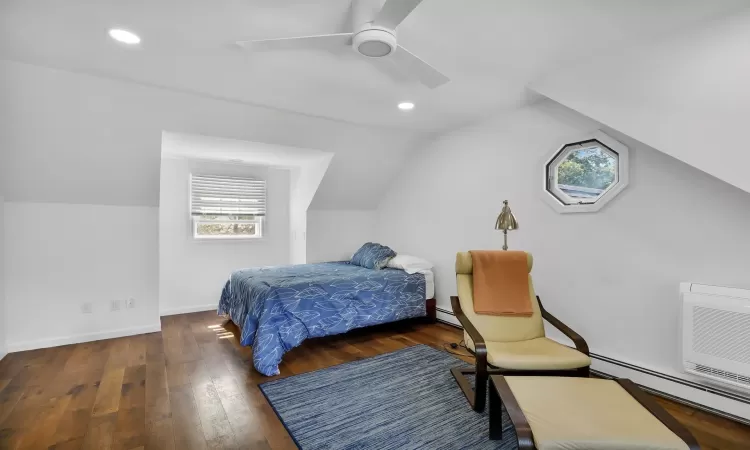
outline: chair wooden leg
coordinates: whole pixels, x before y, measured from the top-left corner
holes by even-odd
[[[488,375],[487,371],[486,370],[482,371],[478,371],[475,378],[475,388],[474,392],[475,400],[474,407],[473,409],[477,412],[482,412],[485,407],[487,395]]]
[[[467,400],[472,408],[474,407],[474,392],[466,376],[467,375],[476,373],[475,369],[461,368],[455,367],[451,368],[451,372],[460,388],[464,394]]]
[[[472,409],[478,412],[482,412],[485,408],[487,391],[488,376],[487,370],[478,372],[475,368],[452,368],[451,372],[460,388],[466,397]],[[472,387],[466,375],[475,375],[475,388]]]
[[[502,430],[503,426],[502,419],[502,401],[499,396],[496,389],[492,386],[489,386],[489,436],[490,440],[502,440],[503,436]]]

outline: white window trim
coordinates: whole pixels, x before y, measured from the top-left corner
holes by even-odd
[[[193,239],[201,241],[244,240],[260,240],[264,239],[265,226],[264,226],[265,218],[261,217],[257,221],[247,220],[218,220],[204,221],[197,217],[192,217],[192,231]],[[215,223],[219,222],[228,223],[240,223],[254,223],[258,232],[254,235],[199,235],[197,231],[198,224],[202,222],[207,223]]]
[[[601,200],[609,190],[616,186],[619,181],[619,170],[615,174],[615,178],[612,184],[602,191],[597,197],[593,197],[588,201],[581,200],[577,202],[577,200],[558,188],[559,182],[558,176],[559,172],[559,167],[567,158],[572,153],[581,149],[572,147],[568,144],[562,148],[569,147],[561,152],[558,152],[551,163],[555,163],[551,167],[553,175],[550,181],[549,189],[558,197],[556,199],[559,203],[559,199],[566,199],[570,202],[564,204],[567,206],[578,204],[582,204],[586,205],[595,203]],[[617,160],[617,167],[619,168],[619,163],[620,159],[618,154],[606,147],[599,147],[602,152],[607,154]],[[598,140],[596,140],[602,144],[605,143]]]
[[[542,195],[545,202],[558,212],[563,213],[595,212],[601,209],[624,189],[629,183],[629,152],[628,147],[600,131],[596,132],[577,139],[572,139],[548,154],[542,163]],[[608,188],[593,202],[587,202],[571,204],[565,204],[548,190],[548,175],[547,166],[554,163],[556,159],[561,159],[553,168],[553,179],[550,184],[550,189],[563,198],[571,198],[557,188],[557,167],[565,159],[560,157],[560,152],[564,150],[566,155],[575,149],[566,149],[571,143],[597,140],[613,151],[617,153],[618,165],[614,183]],[[606,147],[601,149],[610,153]]]

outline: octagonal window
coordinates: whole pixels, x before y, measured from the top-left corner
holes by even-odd
[[[627,183],[627,147],[601,133],[597,137],[562,145],[548,160],[545,167],[545,191],[560,212],[577,211],[594,211],[598,209],[612,197],[621,191]]]

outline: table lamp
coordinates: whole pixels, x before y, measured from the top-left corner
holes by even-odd
[[[507,232],[510,230],[515,230],[519,228],[518,223],[509,206],[508,205],[508,201],[504,200],[502,209],[496,221],[495,228],[497,230],[502,230],[504,235],[504,241],[503,250],[508,250],[507,239]]]

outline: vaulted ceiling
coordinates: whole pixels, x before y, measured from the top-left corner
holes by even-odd
[[[268,38],[350,31],[350,0],[132,0],[4,0],[0,6],[0,58],[125,79],[168,88],[363,124],[435,131],[466,124],[495,111],[514,107],[526,101],[524,87],[529,81],[557,67],[612,49],[663,36],[747,3],[743,0],[424,0],[398,28],[399,42],[449,76],[452,82],[432,91],[405,77],[391,77],[374,68],[366,59],[345,48],[337,54],[312,50],[250,53],[231,45],[235,40]],[[107,29],[120,26],[138,33],[144,41],[138,49],[125,49],[107,38]],[[396,102],[407,99],[418,104],[408,115],[395,109]]]
[[[349,31],[349,0],[94,0],[4,0],[0,5],[0,59],[24,63],[0,63],[0,191],[9,200],[136,205],[157,205],[161,136],[163,130],[316,149],[335,153],[311,206],[323,209],[363,209],[377,207],[381,193],[415,147],[430,136],[527,103],[527,83],[557,68],[613,51],[684,31],[711,18],[726,15],[747,4],[745,0],[424,0],[398,29],[400,43],[449,76],[450,83],[431,91],[405,76],[383,74],[348,48],[336,53],[318,51],[246,52],[231,44],[239,40]],[[127,48],[110,40],[106,30],[115,27],[128,28],[144,39],[137,48]],[[407,114],[394,107],[401,100],[411,100],[418,106]]]

